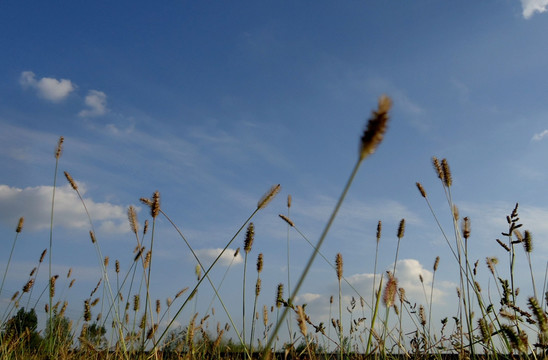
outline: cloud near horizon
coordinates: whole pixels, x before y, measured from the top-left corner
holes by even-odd
[[[37,91],[39,97],[55,103],[59,102],[66,98],[69,94],[75,90],[75,86],[69,79],[62,79],[58,80],[54,78],[43,77],[37,81],[36,76],[33,71],[22,71],[20,78],[20,83],[23,88],[31,88]]]
[[[529,19],[536,13],[534,12],[542,13],[547,11],[548,5],[548,0],[521,0],[522,7],[523,11],[522,14],[525,19]]]
[[[28,187],[23,189],[0,184],[0,222],[6,226],[15,228],[20,217],[25,217],[24,230],[38,231],[48,229],[50,225],[51,209],[53,186],[44,186]],[[54,226],[61,226],[67,228],[89,229],[90,225],[82,203],[73,189],[68,185],[56,188]],[[130,231],[125,208],[106,202],[99,203],[89,198],[84,198],[85,202],[93,221],[99,225],[96,229],[113,233],[125,233]],[[80,183],[79,185],[82,194],[86,191]]]

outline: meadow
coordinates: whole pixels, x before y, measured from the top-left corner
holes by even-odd
[[[383,232],[381,220],[376,229],[377,250],[372,261],[375,265],[372,296],[362,296],[364,289],[357,289],[344,277],[344,259],[340,253],[332,260],[322,254],[322,245],[359,170],[381,143],[388,126],[391,100],[383,95],[372,114],[360,139],[360,148],[355,165],[318,240],[311,243],[288,215],[279,215],[286,225],[310,244],[310,254],[295,284],[262,284],[263,257],[260,253],[256,260],[248,258],[255,236],[253,218],[277,196],[281,187],[278,183],[267,191],[210,265],[204,264],[179,228],[161,206],[161,194],[157,191],[149,198],[139,199],[150,212],[141,227],[134,207],[128,207],[128,220],[135,242],[131,268],[122,270],[118,261],[110,262],[110,254],[103,254],[86,203],[70,173],[58,174],[64,139],[60,138],[54,155],[55,171],[51,210],[52,228],[55,210],[55,189],[63,177],[78,196],[89,220],[89,240],[95,250],[102,277],[88,297],[82,300],[80,318],[69,318],[66,313],[68,303],[56,294],[57,279],[65,277],[71,288],[75,280],[71,274],[55,274],[52,270],[53,232],[49,238],[49,247],[37,255],[38,261],[19,291],[13,293],[0,318],[0,354],[2,359],[237,359],[274,358],[343,359],[380,358],[436,358],[457,357],[461,359],[490,358],[545,358],[548,339],[546,276],[538,290],[532,265],[533,241],[531,232],[521,228],[518,204],[507,212],[507,229],[501,229],[502,237],[495,243],[509,256],[503,261],[491,256],[483,262],[469,256],[468,243],[471,232],[471,220],[466,217],[461,218],[452,197],[452,175],[447,159],[432,158],[433,169],[442,186],[452,220],[451,230],[444,229],[424,187],[416,182],[417,195],[424,199],[452,255],[458,278],[458,311],[442,319],[440,325],[432,326],[433,296],[439,257],[432,263],[433,278],[428,287],[420,277],[425,296],[424,304],[412,302],[406,296],[406,289],[399,286],[396,266],[399,256],[400,243],[405,233],[405,218],[399,223],[393,269],[377,275],[378,249]],[[163,218],[185,243],[196,262],[196,284],[182,289],[173,289],[174,297],[159,301],[150,290],[151,274],[154,270],[156,227],[158,218]],[[314,261],[321,261],[332,269],[339,291],[330,298],[329,322],[323,323],[308,315],[306,304],[295,301]],[[245,239],[242,253],[244,260],[242,295],[242,312],[229,310],[223,301],[222,285],[211,280],[210,273],[235,240],[242,235]],[[179,315],[190,306],[204,284],[211,287],[221,308],[183,319]],[[15,234],[11,243],[5,242],[3,252],[10,255],[2,275],[0,294],[7,298],[3,284],[11,276],[10,265],[18,239],[25,226],[23,216],[15,226]],[[521,294],[514,275],[516,267],[529,267],[533,294]],[[496,288],[494,292],[485,293],[477,275],[479,267],[486,267]],[[259,296],[264,286],[277,288],[276,298],[267,303],[258,303]],[[230,320],[223,325],[215,320],[215,312],[223,311]],[[38,327],[37,312],[45,312],[47,320],[42,329]],[[37,281],[40,271],[48,273],[49,283],[40,285]],[[351,301],[343,301],[343,286],[351,289]],[[33,291],[40,291],[44,301],[31,301]],[[288,340],[280,340],[280,332],[290,329]],[[246,292],[255,294],[253,303],[246,303]],[[500,267],[507,267],[509,278],[501,276]],[[248,277],[255,280],[255,286],[247,289]],[[287,208],[291,208],[291,197],[287,198]],[[344,312],[351,313],[349,321]]]

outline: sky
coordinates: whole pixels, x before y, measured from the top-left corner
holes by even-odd
[[[432,167],[431,157],[447,158],[453,175],[451,194],[461,216],[471,218],[469,252],[478,266],[484,289],[496,290],[484,262],[487,256],[500,257],[500,274],[508,274],[507,254],[495,241],[507,227],[506,218],[518,201],[520,222],[533,233],[535,250],[532,258],[538,290],[542,290],[548,250],[548,204],[546,155],[548,151],[548,49],[545,45],[548,31],[548,0],[417,1],[213,2],[170,1],[162,4],[147,2],[1,2],[0,7],[0,131],[2,171],[0,175],[0,268],[4,275],[19,218],[25,217],[24,230],[18,235],[0,299],[2,309],[9,308],[10,297],[25,284],[42,251],[49,246],[56,145],[60,135],[65,139],[58,167],[53,220],[52,272],[60,275],[56,299],[70,302],[66,314],[81,325],[84,302],[102,274],[89,233],[91,226],[80,200],[62,175],[67,170],[75,180],[89,212],[102,254],[110,257],[109,274],[114,285],[114,260],[119,260],[124,275],[132,265],[136,240],[128,225],[127,208],[136,207],[141,230],[151,211],[138,200],[159,190],[162,210],[171,218],[205,264],[209,264],[254,211],[261,196],[274,184],[282,185],[278,196],[254,217],[255,239],[247,261],[247,321],[251,315],[256,276],[255,262],[259,253],[265,255],[258,309],[273,306],[277,283],[294,285],[313,250],[304,238],[277,216],[288,213],[300,232],[312,243],[316,243],[357,160],[359,139],[382,93],[393,99],[388,132],[376,152],[364,161],[320,252],[333,264],[337,252],[344,257],[344,275],[370,303],[375,261],[377,222],[383,222],[375,279],[394,267],[399,220],[406,219],[405,235],[399,247],[396,277],[413,303],[425,304],[425,294],[418,278],[422,275],[429,295],[435,256],[441,259],[434,283],[433,318],[454,317],[458,267],[436,222],[414,183],[421,182],[446,233],[452,234],[451,215],[443,188]],[[196,284],[195,261],[175,228],[161,215],[155,225],[151,277],[151,296],[162,301]],[[244,243],[245,229],[230,244],[228,253],[210,274],[216,285],[226,276],[219,293],[241,329],[244,256],[233,254]],[[296,300],[307,305],[311,318],[328,323],[329,296],[339,294],[336,273],[318,256]],[[195,311],[205,315],[213,296],[209,283],[203,282],[195,300],[181,312],[175,323],[185,325]],[[21,303],[36,303],[41,318],[47,295],[38,296],[47,284],[47,259],[43,262],[31,300],[25,294]],[[531,275],[523,253],[516,271],[524,297],[532,295]],[[228,319],[216,301],[216,319],[223,325]],[[348,287],[343,287],[345,307],[356,294]],[[66,274],[71,267],[76,284],[69,290]]]

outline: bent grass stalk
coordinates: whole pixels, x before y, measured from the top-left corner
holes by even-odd
[[[96,238],[95,233],[94,225],[85,202],[78,188],[77,184],[69,173],[65,171],[64,174],[67,180],[71,186],[78,196],[82,204],[90,224],[91,229],[89,233],[91,240],[95,247],[102,272],[102,275],[105,281],[108,290],[111,306],[115,305],[115,299],[113,294],[103,256],[99,245]],[[127,350],[124,338],[122,326],[122,322],[116,307],[115,308],[115,323],[121,345],[124,353],[127,357]],[[50,250],[50,258],[51,256],[51,248]]]
[[[233,236],[228,242],[206,271],[184,302],[180,307],[158,339],[154,344],[155,349],[162,339],[167,333],[169,329],[178,316],[197,290],[204,278],[207,278],[210,282],[209,273],[232,243],[244,228],[258,212],[260,210],[264,208],[270,203],[280,190],[281,188],[280,184],[279,184],[272,187],[259,201],[256,208],[244,222]],[[240,336],[238,335],[240,342],[244,345],[244,349],[248,357],[251,357],[245,346]],[[194,251],[192,255],[196,256]],[[212,285],[216,292],[216,288]],[[237,334],[239,333],[235,328]]]

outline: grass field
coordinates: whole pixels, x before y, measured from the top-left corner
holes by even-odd
[[[387,127],[391,100],[383,96],[371,117],[361,138],[358,158],[338,201],[318,240],[310,243],[288,215],[279,215],[289,227],[309,242],[313,250],[295,284],[262,284],[263,258],[261,253],[252,267],[249,257],[255,234],[253,219],[280,192],[280,185],[275,185],[261,198],[212,264],[205,267],[187,241],[184,234],[161,207],[161,193],[140,200],[149,210],[148,218],[140,229],[135,208],[129,206],[128,219],[135,241],[132,266],[123,272],[118,262],[110,263],[108,254],[103,254],[84,200],[75,181],[67,171],[63,175],[78,196],[89,218],[89,234],[103,276],[88,298],[82,300],[82,316],[74,320],[66,316],[67,302],[56,298],[56,281],[62,275],[53,273],[51,259],[54,237],[50,231],[49,247],[40,254],[38,262],[19,291],[12,295],[1,317],[0,353],[3,359],[126,359],[141,358],[164,359],[186,359],[282,357],[319,359],[400,358],[504,358],[508,356],[523,358],[544,358],[548,345],[547,294],[544,284],[537,289],[531,259],[534,254],[531,232],[522,230],[518,205],[508,211],[507,226],[497,244],[509,255],[505,262],[490,256],[482,263],[468,255],[468,242],[471,231],[470,218],[461,218],[452,197],[452,176],[447,159],[432,158],[434,173],[440,180],[453,221],[451,230],[443,228],[423,186],[417,182],[417,196],[423,197],[453,257],[458,279],[458,311],[444,318],[440,326],[432,327],[433,296],[439,257],[434,260],[432,281],[429,287],[423,286],[425,301],[419,304],[410,302],[406,297],[404,288],[398,286],[397,264],[401,241],[405,234],[405,218],[399,223],[393,269],[373,281],[372,297],[364,298],[364,289],[355,289],[344,275],[344,259],[340,253],[332,260],[322,254],[322,245],[357,172],[381,142]],[[175,296],[161,301],[149,292],[154,263],[156,226],[158,218],[164,218],[188,246],[197,263],[195,286],[174,290]],[[319,255],[332,267],[340,291],[330,298],[329,323],[322,323],[308,315],[306,305],[294,302],[313,263]],[[209,276],[210,272],[238,236],[245,233],[242,308],[242,312],[228,310],[223,301],[223,294]],[[230,321],[223,326],[215,321],[215,310],[183,320],[178,316],[190,305],[204,283],[209,283]],[[0,288],[2,296],[6,279],[10,277],[10,265],[19,235],[24,231],[24,218],[20,218],[11,244],[5,243],[3,250],[9,257]],[[517,266],[529,268],[533,294],[520,294],[514,275]],[[478,267],[486,266],[497,290],[486,294],[477,277]],[[55,209],[55,189],[59,182],[57,168],[62,155],[63,141],[61,136],[55,154],[55,174],[52,198],[52,228]],[[277,297],[269,303],[259,303],[259,294],[264,286],[278,287]],[[36,288],[44,289],[45,309],[30,300]],[[377,250],[373,260],[377,274],[378,245],[382,235],[382,221],[377,226]],[[294,329],[287,342],[278,340],[281,328]],[[343,301],[343,285],[352,289],[352,299],[348,304]],[[37,312],[46,312],[47,322],[43,328],[38,328]],[[37,284],[38,273],[48,271],[48,284]],[[246,289],[246,276],[255,279],[255,287]],[[508,267],[509,278],[500,277],[499,267]],[[255,294],[253,303],[246,303],[246,292]],[[66,276],[70,288],[74,282],[70,272]],[[344,320],[343,312],[351,312],[351,321]],[[109,277],[109,268],[114,267],[116,278]],[[237,337],[226,336],[230,329]],[[176,327],[176,319],[186,325]],[[237,316],[242,328],[235,326]],[[286,206],[292,207],[290,196]]]

